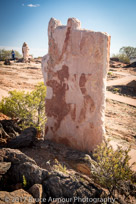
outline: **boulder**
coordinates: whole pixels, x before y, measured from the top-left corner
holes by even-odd
[[[27,185],[27,187],[30,187],[36,183],[41,184],[44,177],[45,179],[48,174],[48,173],[46,170],[42,169],[38,166],[37,166],[35,161],[21,152],[22,151],[8,148],[4,148],[0,150],[0,154],[4,155],[3,156],[3,161],[10,162],[11,162],[11,168],[6,175],[6,180],[8,176],[8,181],[5,182],[16,184],[19,183],[23,183],[23,177],[25,177]],[[4,180],[3,181],[4,183]]]
[[[13,138],[8,142],[7,147],[13,148],[17,148],[26,147],[32,145],[36,138],[37,132],[38,131],[34,128],[32,127],[28,127],[30,128],[27,128],[23,131],[22,131],[20,135],[15,137],[16,138]]]
[[[133,80],[127,84],[127,86],[135,89],[136,91],[136,80]]]
[[[12,165],[17,165],[27,162],[31,162],[31,164],[36,164],[36,162],[32,159],[26,155],[21,152],[20,150],[7,148],[3,148],[1,149],[0,150],[1,160],[4,162],[11,162]]]
[[[70,202],[71,203],[85,203],[83,202],[79,202],[77,199],[75,202],[74,198],[78,198],[82,199],[86,197],[89,198],[99,198],[105,195],[106,195],[104,191],[102,188],[95,184],[90,180],[90,182],[80,177],[79,178],[76,176],[71,176],[58,173],[54,174],[52,172],[51,176],[44,181],[43,182],[43,193],[44,191],[43,197],[49,198],[49,199],[53,197],[54,198],[64,198],[71,199]],[[51,199],[50,201],[52,201]]]
[[[42,185],[40,184],[34,184],[28,191],[36,200],[37,201],[36,204],[41,204],[43,190],[42,189]]]
[[[4,65],[10,65],[11,63],[9,59],[5,59]]]

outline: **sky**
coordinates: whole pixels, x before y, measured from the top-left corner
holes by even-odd
[[[48,53],[48,34],[47,36],[48,25],[50,18],[53,17],[61,21],[62,24],[67,25],[67,19],[71,17],[75,17],[81,21],[81,27],[86,29],[103,32],[107,32],[111,37],[111,47],[110,54],[117,54],[120,48],[124,46],[131,46],[136,47],[136,0],[0,0],[0,49],[4,48],[7,49],[13,49],[18,51],[21,53],[23,42],[27,43],[30,49],[29,53],[33,55],[34,57],[43,56]]]

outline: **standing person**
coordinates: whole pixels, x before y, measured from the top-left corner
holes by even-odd
[[[12,55],[12,60],[15,60],[15,53],[13,49],[11,53]]]

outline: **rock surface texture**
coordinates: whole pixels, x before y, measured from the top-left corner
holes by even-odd
[[[45,139],[50,139],[58,143],[62,143],[80,150],[91,151],[102,141],[104,130],[105,94],[106,80],[109,58],[110,38],[109,34],[82,29],[80,26],[80,21],[74,18],[69,18],[66,26],[61,25],[61,22],[55,19],[51,18],[48,28],[49,46],[48,54],[43,57],[42,62],[42,70],[46,87],[47,85],[46,108],[47,119],[45,134]]]
[[[76,174],[68,171],[63,172],[60,170],[49,171],[45,169],[39,167],[34,160],[29,157],[18,150],[6,148],[2,148],[4,149],[0,149],[0,154],[4,162],[11,162],[11,167],[3,177],[3,178],[0,182],[0,197],[3,201],[4,196],[7,196],[10,194],[6,195],[8,192],[5,193],[5,187],[7,190],[6,183],[9,189],[10,189],[11,185],[19,184],[23,182],[23,176],[25,177],[26,181],[26,188],[28,189],[29,193],[31,193],[34,198],[44,198],[48,201],[52,198],[71,198],[73,202],[69,202],[74,204],[79,203],[78,200],[74,202],[74,197],[78,197],[82,198],[86,197],[91,198],[99,198],[104,196],[105,197],[106,195],[104,190],[90,179],[88,177],[88,179],[84,176],[84,180],[83,181],[82,176]],[[9,202],[9,204],[13,203]],[[51,202],[47,202],[45,203],[49,203]],[[19,197],[21,196],[16,196]],[[62,202],[65,203],[67,202]],[[84,202],[79,202],[82,203]]]

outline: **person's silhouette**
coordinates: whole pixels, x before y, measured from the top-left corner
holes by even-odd
[[[15,53],[13,49],[11,53],[12,55],[12,59],[15,60]]]

